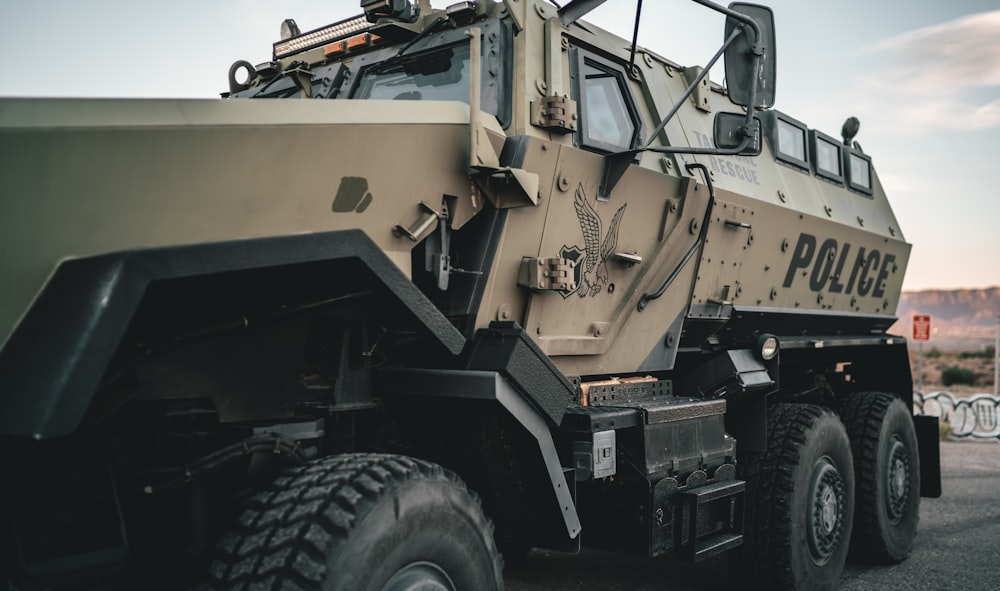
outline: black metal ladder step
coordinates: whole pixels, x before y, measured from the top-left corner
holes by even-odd
[[[731,497],[744,492],[746,485],[745,481],[739,480],[725,480],[723,481],[706,484],[698,487],[678,492],[678,496],[690,502],[694,502],[698,504],[704,504],[725,497]]]
[[[676,508],[677,514],[675,534],[675,550],[681,557],[692,562],[696,562],[717,554],[741,544],[743,540],[743,509],[746,484],[743,480],[725,480],[678,492]],[[715,524],[722,515],[722,527],[711,531],[700,531],[700,527],[706,523]],[[713,511],[716,519],[706,519]]]
[[[699,561],[715,555],[740,545],[744,542],[742,533],[729,533],[720,533],[700,541],[696,545],[694,549],[694,560]]]

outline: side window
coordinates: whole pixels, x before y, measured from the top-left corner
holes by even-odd
[[[810,159],[807,138],[807,126],[803,123],[775,110],[765,111],[761,116],[764,124],[765,134],[772,152],[776,159],[781,162],[803,170],[805,173],[810,167]]]
[[[842,144],[830,136],[814,130],[809,131],[811,143],[814,167],[817,175],[839,184],[844,182],[843,148]]]
[[[574,86],[580,114],[579,143],[582,147],[609,152],[628,150],[636,145],[641,127],[637,109],[627,85],[623,68],[612,63],[578,51],[578,59],[576,63],[576,82]]]
[[[871,158],[854,148],[845,149],[849,157],[850,164],[847,170],[848,174],[848,183],[850,188],[870,198],[873,192],[872,186],[871,169]]]

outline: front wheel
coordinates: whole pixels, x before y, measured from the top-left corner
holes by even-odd
[[[209,572],[215,588],[275,590],[289,588],[316,591],[452,591],[468,589],[502,591],[502,561],[493,539],[491,524],[482,513],[478,500],[455,475],[432,463],[398,455],[350,454],[326,458],[284,474],[267,489],[254,495],[239,521],[239,529],[221,540],[220,555]]]
[[[851,439],[857,485],[857,508],[852,546],[852,556],[866,562],[885,564],[898,563],[907,557],[912,549],[919,519],[920,487],[919,455],[913,421],[904,403],[895,396],[885,393],[858,393],[850,397],[840,412]]]
[[[743,575],[768,589],[837,589],[846,560],[853,521],[854,503],[854,474],[850,446],[846,430],[835,413],[819,406],[800,404],[777,404],[769,410],[767,451],[748,460],[741,470],[748,483],[748,502],[745,540],[734,559],[734,564]]]

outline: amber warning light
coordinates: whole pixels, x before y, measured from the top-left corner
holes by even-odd
[[[356,49],[360,47],[367,47],[381,40],[380,36],[369,33],[363,33],[351,37],[345,40],[335,42],[325,46],[323,50],[324,56],[328,57]]]

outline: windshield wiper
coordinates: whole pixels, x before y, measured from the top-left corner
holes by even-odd
[[[437,18],[416,35],[411,41],[401,48],[394,58],[399,58],[414,45],[432,33],[442,25],[450,20],[450,17],[443,15]]]

